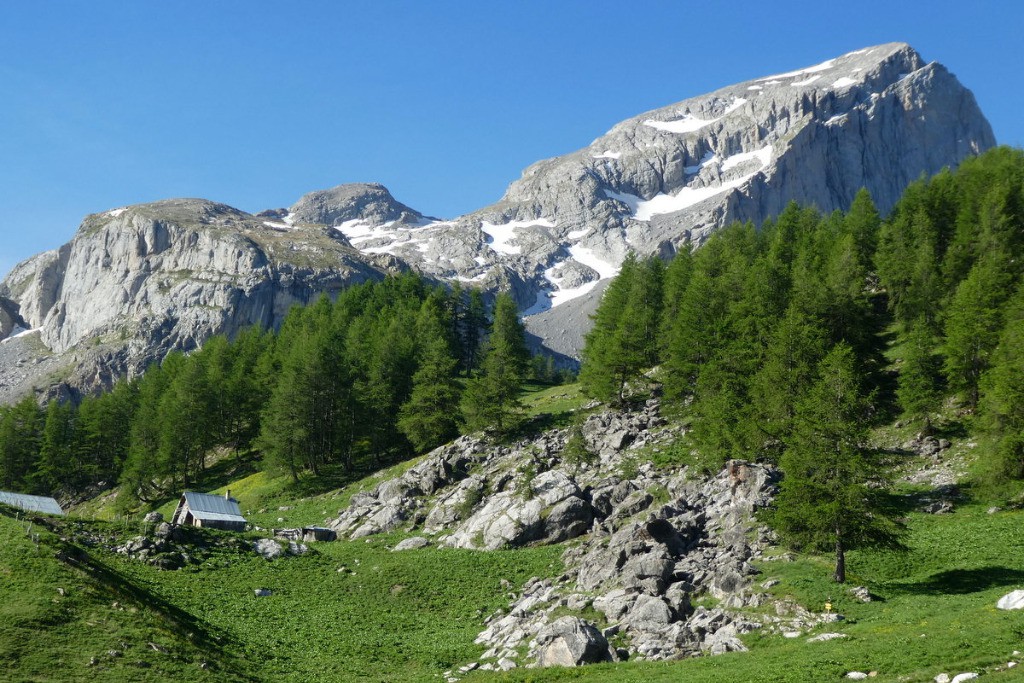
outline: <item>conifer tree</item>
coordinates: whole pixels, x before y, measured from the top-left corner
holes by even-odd
[[[853,237],[857,258],[860,265],[865,271],[870,268],[877,246],[877,239],[881,221],[879,214],[871,197],[866,188],[861,188],[856,195],[844,219],[846,231]]]
[[[881,498],[880,489],[869,485],[881,481],[883,470],[877,459],[865,445],[871,400],[863,391],[862,379],[857,372],[855,354],[847,344],[838,344],[819,365],[819,378],[798,408],[794,435],[781,461],[784,476],[771,518],[772,524],[784,539],[798,548],[834,552],[836,562],[833,579],[844,584],[846,576],[846,551],[862,547],[899,547],[899,526]]]
[[[463,418],[469,430],[490,429],[503,436],[517,423],[522,408],[518,396],[529,369],[529,353],[525,341],[525,331],[520,321],[514,300],[508,294],[500,294],[496,298],[491,332],[487,340],[480,375],[468,381],[461,402]]]
[[[86,475],[77,456],[79,452],[76,429],[77,410],[71,402],[62,402],[54,400],[47,405],[38,458],[31,474],[32,487],[34,491],[51,495],[58,490],[71,491],[83,483]]]
[[[458,361],[453,355],[440,320],[435,312],[425,303],[416,326],[420,348],[418,368],[412,378],[412,391],[408,401],[402,406],[397,425],[418,451],[423,452],[442,444],[458,434],[457,416],[460,396],[460,390],[455,378],[458,368]]]
[[[1000,304],[1005,300],[1008,286],[1007,275],[997,258],[982,258],[971,270],[967,277],[958,287],[948,309],[945,327],[945,356],[944,371],[950,388],[960,393],[970,408],[977,407],[981,376],[988,367],[990,354],[997,344],[1001,322]]]
[[[762,447],[768,449],[763,453],[774,461],[778,460],[780,449],[784,449],[793,433],[798,404],[816,380],[817,365],[825,354],[826,333],[822,327],[803,314],[798,306],[792,304],[776,328],[766,349],[764,362],[751,380],[751,394],[756,424],[763,436]]]
[[[169,466],[169,471],[175,483],[179,482],[187,488],[199,472],[204,470],[207,451],[217,442],[214,427],[214,393],[206,378],[206,369],[200,356],[186,358],[180,370],[168,385],[159,401],[160,423],[158,459]]]
[[[912,328],[905,337],[905,352],[898,379],[897,399],[906,419],[914,421],[923,421],[926,433],[931,428],[930,413],[938,408],[941,401],[941,359],[934,353],[935,341],[926,322],[921,322]]]
[[[0,486],[6,490],[22,491],[30,487],[30,477],[36,461],[43,428],[43,416],[33,396],[29,395],[14,405],[0,409]]]

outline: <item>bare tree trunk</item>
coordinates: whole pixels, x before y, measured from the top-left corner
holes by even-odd
[[[836,565],[833,578],[836,583],[845,583],[846,574],[845,563],[845,548],[841,531],[838,527],[836,530]]]

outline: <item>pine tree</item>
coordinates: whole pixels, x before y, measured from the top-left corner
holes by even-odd
[[[846,551],[863,547],[899,548],[900,527],[884,504],[879,489],[869,485],[879,482],[883,471],[875,455],[866,448],[867,422],[871,400],[864,394],[853,351],[848,345],[839,344],[829,353],[819,366],[819,378],[799,407],[796,418],[797,426],[790,446],[783,455],[782,464],[784,475],[771,517],[772,524],[784,539],[798,548],[834,552],[836,564],[833,579],[844,584],[846,576]]]
[[[529,368],[529,353],[525,341],[525,331],[519,319],[515,303],[508,294],[499,294],[495,301],[494,316],[491,332],[485,345],[485,355],[482,363],[480,376],[469,380],[461,402],[463,418],[469,430],[492,429],[499,435],[506,435],[517,423],[522,409],[519,393]]]

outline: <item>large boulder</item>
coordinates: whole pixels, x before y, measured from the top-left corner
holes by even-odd
[[[562,471],[550,470],[527,480],[525,473],[519,473],[516,486],[494,494],[450,535],[445,544],[453,547],[493,549],[520,546],[539,541],[549,542],[566,540],[588,531],[593,517],[589,504],[582,498],[582,493],[572,478]]]
[[[538,649],[538,664],[543,667],[557,666],[574,667],[586,664],[608,661],[612,659],[607,640],[595,626],[577,617],[567,616],[559,619],[541,629],[536,636],[536,642]]]
[[[257,540],[253,544],[253,550],[259,555],[268,560],[275,559],[282,556],[285,551],[281,544],[273,539],[266,538]]]
[[[1011,610],[1024,609],[1024,590],[1015,590],[1000,598],[997,603],[997,608],[1003,610]]]

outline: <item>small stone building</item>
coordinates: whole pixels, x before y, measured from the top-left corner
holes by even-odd
[[[57,501],[51,497],[38,496],[2,491],[0,491],[0,504],[6,505],[26,511],[55,515],[64,515],[64,512]]]
[[[230,491],[226,492],[224,496],[186,491],[182,495],[171,520],[171,525],[179,525],[218,529],[232,531],[244,531],[247,521],[241,514],[238,501],[230,496]]]

